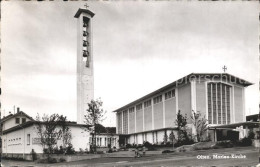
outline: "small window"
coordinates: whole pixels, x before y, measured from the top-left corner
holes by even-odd
[[[142,108],[142,104],[143,103],[139,104],[136,106],[136,110],[141,110]]]
[[[151,100],[147,100],[149,101],[145,101],[144,104],[144,108],[151,106]]]
[[[26,118],[22,118],[22,123],[25,123],[26,122]]]
[[[175,89],[168,92],[165,93],[165,100],[169,99],[170,98],[175,97],[175,90]]]
[[[156,97],[153,99],[154,104],[162,102],[162,95],[160,95]]]
[[[129,109],[129,112],[132,113],[134,112],[134,107],[133,107]]]
[[[20,118],[16,118],[15,121],[16,124],[20,124]]]
[[[27,145],[30,145],[30,134],[27,134]]]

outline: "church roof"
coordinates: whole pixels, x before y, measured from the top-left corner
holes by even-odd
[[[140,102],[149,98],[152,96],[162,92],[163,91],[171,88],[176,87],[187,84],[188,83],[192,80],[200,81],[204,81],[203,82],[207,80],[212,81],[216,80],[217,81],[222,81],[225,83],[234,83],[241,86],[246,87],[251,85],[254,83],[251,83],[245,80],[230,74],[226,73],[192,73],[171,83],[146,95],[124,106],[113,111],[114,112],[118,112],[123,110],[136,104],[136,103],[140,103]]]

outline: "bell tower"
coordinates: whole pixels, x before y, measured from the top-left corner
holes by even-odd
[[[84,116],[88,107],[88,103],[94,98],[94,81],[93,64],[92,41],[92,19],[95,14],[89,10],[87,9],[82,9],[80,7],[74,17],[77,18],[77,123],[79,124],[83,124],[84,122]]]

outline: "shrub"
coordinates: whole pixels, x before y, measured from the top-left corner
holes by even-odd
[[[43,151],[44,154],[48,154],[48,152],[49,152],[47,148],[44,148]]]
[[[66,147],[65,150],[61,145],[59,148],[59,154],[64,154],[65,152]]]
[[[48,162],[51,163],[57,163],[58,162],[56,158],[50,158]]]
[[[65,162],[67,161],[63,158],[60,158],[59,161],[61,162]]]
[[[59,154],[59,148],[57,147],[56,146],[53,150],[54,155],[55,154]]]
[[[79,148],[79,153],[82,154],[84,153],[84,150],[81,148]]]
[[[216,144],[216,146],[219,146],[223,148],[229,148],[233,147],[233,145],[231,141],[229,140],[225,140],[223,141],[218,141]]]
[[[145,142],[144,142],[143,146],[144,146],[149,150],[147,151],[151,151],[155,150],[156,145],[151,144],[151,143],[147,141]]]
[[[105,152],[101,151],[97,151],[97,154],[103,154]]]
[[[173,143],[172,142],[168,142],[167,141],[166,146],[172,146]]]
[[[179,147],[183,145],[189,145],[194,144],[194,142],[191,138],[187,138],[187,139],[179,141],[178,140],[175,144],[174,142],[174,147]]]
[[[248,134],[248,138],[250,139],[254,139],[255,138],[255,134],[251,128]]]
[[[108,153],[112,153],[112,149],[110,148],[109,147]]]
[[[72,144],[68,144],[70,145],[66,148],[66,154],[75,154],[75,149],[74,149]]]
[[[169,150],[165,150],[161,152],[164,153],[169,153],[174,152]]]
[[[252,139],[248,137],[246,137],[242,139],[235,144],[238,146],[251,146],[252,144]]]
[[[58,162],[56,158],[49,158],[49,159],[48,161],[48,157],[47,159],[42,159],[38,160],[38,163],[57,163]]]
[[[126,144],[126,146],[124,147],[128,148],[132,148],[132,145],[130,144]]]

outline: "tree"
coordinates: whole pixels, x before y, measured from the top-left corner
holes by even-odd
[[[169,141],[174,144],[175,136],[173,131],[171,131],[171,133],[169,135]]]
[[[187,118],[186,114],[185,116],[182,115],[180,110],[179,109],[177,116],[177,120],[176,118],[175,124],[177,125],[178,135],[178,142],[180,142],[188,139],[187,126]]]
[[[206,116],[202,117],[200,112],[198,110],[196,114],[192,109],[192,113],[191,118],[193,124],[196,131],[196,135],[195,136],[197,141],[199,142],[203,140],[203,137],[208,128],[207,127],[208,123],[207,125],[207,119],[206,121],[205,117]]]
[[[168,136],[166,131],[165,130],[163,140],[164,144],[166,144],[168,140]]]
[[[72,138],[70,130],[66,123],[67,119],[67,117],[62,115],[59,118],[58,124],[61,126],[62,140],[63,145],[61,146],[64,148],[66,148],[71,145],[71,140]]]
[[[54,149],[57,144],[57,140],[59,140],[63,137],[66,138],[65,135],[69,130],[65,123],[66,123],[66,117],[62,116],[64,115],[52,114],[51,116],[45,115],[41,118],[40,119],[39,113],[36,118],[36,122],[37,133],[40,138],[40,143],[42,146],[45,153],[47,153],[48,161],[50,160],[50,153],[51,155],[54,151]]]
[[[96,100],[91,100],[90,104],[89,102],[88,105],[87,113],[88,114],[84,115],[85,119],[85,123],[88,125],[92,126],[92,128],[88,130],[91,130],[92,139],[92,148],[95,150],[93,150],[96,154],[96,130],[97,130],[96,126],[101,123],[104,119],[105,112],[102,108],[103,103],[100,98]]]

